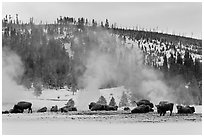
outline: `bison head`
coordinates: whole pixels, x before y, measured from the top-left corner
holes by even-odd
[[[90,109],[97,104],[95,102],[91,102],[89,105],[89,109]]]

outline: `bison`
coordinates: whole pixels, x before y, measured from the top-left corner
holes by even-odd
[[[124,107],[123,111],[124,110],[125,111],[129,111],[131,109],[128,107]]]
[[[89,104],[89,109],[92,110],[90,109],[98,103],[92,102]]]
[[[22,102],[18,102],[15,106],[14,104],[13,110],[14,112],[17,111],[18,113],[18,110],[21,110],[23,114],[24,110],[24,109],[28,109],[28,113],[31,112],[32,114],[32,107],[31,109],[32,103],[23,101],[20,101]],[[20,113],[21,113],[21,112],[20,111]]]
[[[62,114],[64,112],[73,111],[77,111],[77,108],[75,107],[65,106],[59,109],[60,112],[61,110]]]
[[[177,108],[178,112],[176,113],[181,114],[191,114],[195,112],[195,108],[193,107],[188,106],[184,106],[178,105]]]
[[[103,110],[108,111],[116,111],[118,108],[118,106],[113,106],[101,104],[93,102],[92,101],[89,105],[89,109],[92,111],[101,111]]]
[[[119,106],[116,106],[104,105],[105,110],[108,111],[117,111],[118,107]]]
[[[163,113],[163,117],[166,113],[166,111],[170,111],[170,117],[172,114],[174,104],[172,103],[167,102],[169,101],[162,101],[158,103],[160,104],[158,105],[154,105],[157,107],[157,111],[160,115],[160,117]]]
[[[56,105],[54,106],[52,106],[50,110],[52,112],[57,112],[58,110],[58,106]]]
[[[69,107],[68,111],[77,111],[77,108],[75,107]]]
[[[20,109],[12,108],[14,109],[10,109],[9,112],[10,113],[23,113],[23,111],[24,110]]]
[[[2,111],[2,114],[8,114],[10,112],[6,110],[7,111]]]
[[[152,104],[149,100],[143,99],[141,100],[137,102],[136,101],[137,106],[143,105],[147,105],[151,107],[152,109],[154,107],[153,102]]]
[[[44,107],[36,111],[39,113],[40,112],[46,112],[47,111],[47,107]]]
[[[145,105],[144,104],[140,105],[132,110],[131,109],[131,113],[144,113],[153,112],[154,111],[149,105]]]
[[[90,108],[91,111],[99,111],[106,110],[105,107],[105,105],[100,104],[96,104],[91,107]]]

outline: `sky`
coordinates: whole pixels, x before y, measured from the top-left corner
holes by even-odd
[[[15,14],[19,14],[19,19],[25,22],[29,20],[30,17],[34,17],[34,21],[38,23],[41,21],[46,22],[54,22],[60,16],[67,16],[76,18],[82,17],[87,18],[90,20],[95,19],[100,22],[101,21],[105,22],[105,19],[108,19],[110,23],[116,23],[118,27],[136,28],[136,26],[140,26],[140,28],[144,28],[149,29],[157,28],[161,31],[169,33],[175,32],[175,34],[184,34],[187,36],[202,39],[202,2],[196,2],[195,3],[189,2],[171,2],[173,3],[166,2],[162,3],[162,2],[125,2],[95,2],[97,3],[89,2],[79,2],[75,3],[67,2],[27,2],[29,3],[21,2],[8,2],[10,3],[4,2],[2,4],[2,17],[5,17],[6,14],[11,14],[9,15],[15,16]]]

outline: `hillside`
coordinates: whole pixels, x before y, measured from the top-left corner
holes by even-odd
[[[23,68],[23,74],[11,76],[18,84],[30,89],[32,85],[40,90],[39,85],[46,89],[59,89],[65,86],[69,87],[73,92],[79,89],[88,89],[92,91],[105,88],[111,88],[120,86],[124,86],[134,94],[131,101],[141,98],[155,99],[158,93],[160,95],[159,99],[163,99],[166,95],[177,103],[192,104],[201,104],[202,100],[202,40],[160,33],[137,30],[132,30],[106,26],[98,26],[95,21],[91,25],[80,18],[78,22],[69,18],[59,19],[55,24],[41,24],[37,25],[32,22],[24,24],[17,24],[10,22],[6,19],[3,19],[2,40],[3,53],[5,53],[4,59],[6,63],[8,58],[11,54],[16,54],[21,59],[16,62],[22,62]],[[9,64],[4,64],[12,66],[13,63]]]

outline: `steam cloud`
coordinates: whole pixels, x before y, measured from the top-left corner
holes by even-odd
[[[23,64],[19,56],[15,53],[7,48],[3,47],[5,48],[2,48],[2,103],[8,105],[8,104],[12,105],[20,100],[22,100],[28,98],[29,94],[26,92],[24,87],[18,84],[17,84],[23,74],[24,70]]]
[[[78,102],[78,109],[87,109],[88,105],[91,101],[96,101],[99,97],[99,88],[113,80],[118,86],[123,86],[130,91],[132,96],[131,100],[146,99],[150,99],[154,103],[158,103],[162,100],[166,100],[174,102],[178,101],[180,97],[185,94],[177,96],[180,91],[175,90],[178,92],[176,95],[174,89],[166,85],[163,79],[163,74],[160,72],[148,67],[143,64],[143,55],[142,51],[138,47],[138,45],[133,45],[125,43],[115,36],[103,31],[97,31],[95,32],[89,32],[82,37],[88,37],[88,42],[84,44],[84,41],[80,42],[79,38],[75,38],[74,45],[77,49],[86,47],[85,54],[81,53],[73,56],[81,56],[78,58],[81,58],[84,66],[86,67],[85,71],[82,76],[78,78],[78,84],[82,86],[85,89],[79,93]]]

